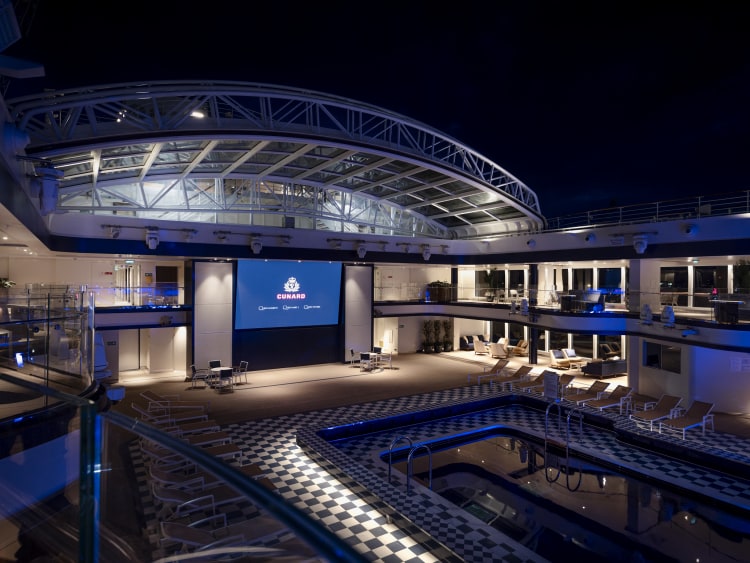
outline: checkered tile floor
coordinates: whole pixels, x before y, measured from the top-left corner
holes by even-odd
[[[260,465],[286,500],[325,525],[369,560],[387,562],[472,561],[539,561],[538,556],[490,528],[484,527],[433,492],[417,485],[407,494],[405,481],[397,474],[387,483],[387,465],[380,461],[378,453],[387,452],[395,431],[372,434],[334,446],[317,436],[317,430],[351,421],[360,421],[463,402],[498,394],[490,385],[484,384],[315,412],[229,425],[225,428],[242,449],[243,461]],[[576,445],[581,450],[655,478],[666,479],[686,489],[744,507],[750,505],[750,483],[684,463],[675,458],[662,457],[615,440],[611,433],[597,431],[586,425]],[[488,425],[511,426],[535,436],[544,436],[544,413],[516,405],[413,426],[404,431],[416,442]],[[685,443],[679,437],[663,436],[638,428],[624,416],[610,413],[619,427],[670,443],[750,465],[750,449],[747,442],[733,436],[710,432],[703,438],[699,430],[689,434]],[[148,489],[144,486],[142,492],[148,517],[155,518],[153,511],[149,511]]]

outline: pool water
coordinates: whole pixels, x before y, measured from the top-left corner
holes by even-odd
[[[425,448],[414,453],[413,478],[428,486],[430,481],[430,463],[433,491],[546,559],[588,561],[681,561],[700,562],[747,561],[750,553],[750,519],[740,511],[719,508],[704,500],[692,499],[666,485],[627,476],[590,460],[567,458],[564,450],[556,451],[530,439],[500,435],[473,441],[467,435],[467,443],[442,449],[439,442],[431,443],[431,460]],[[406,460],[395,461],[392,468],[406,473]]]

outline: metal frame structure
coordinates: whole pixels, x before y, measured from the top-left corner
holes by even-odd
[[[145,84],[130,83],[53,92],[9,100],[7,105],[15,127],[30,139],[24,151],[44,174],[52,170],[57,177],[56,201],[48,212],[78,212],[97,215],[122,215],[141,219],[254,226],[287,227],[343,232],[442,239],[466,239],[518,232],[533,232],[545,227],[536,194],[501,167],[457,141],[425,125],[376,107],[317,92],[259,84],[230,82],[157,82]]]

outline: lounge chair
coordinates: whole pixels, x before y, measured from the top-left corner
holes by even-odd
[[[185,422],[192,421],[192,422],[208,420],[208,415],[204,410],[199,408],[191,409],[180,409],[168,412],[150,412],[145,408],[135,403],[131,403],[132,408],[139,416],[142,421],[157,427],[172,426]]]
[[[701,427],[703,436],[705,436],[706,425],[710,425],[712,432],[714,429],[714,416],[711,412],[715,404],[701,401],[693,401],[688,409],[683,413],[668,419],[661,420],[659,426],[660,433],[664,430],[671,430],[681,432],[683,441],[686,437],[686,431],[691,428],[697,427]]]
[[[574,349],[570,348],[566,348],[561,350],[568,362],[569,367],[574,368],[580,368],[582,364],[585,360],[583,357],[578,356]]]
[[[170,395],[159,394],[151,390],[141,391],[140,395],[148,402],[148,410],[154,412],[169,412],[175,409],[201,409],[208,412],[210,405],[210,401],[182,400],[179,395]]]
[[[221,428],[217,421],[211,419],[209,420],[194,422],[188,422],[166,427],[160,427],[160,430],[173,435],[182,436],[206,432],[218,432]]]
[[[537,387],[543,386],[544,378],[544,374],[547,372],[543,372],[529,379],[514,382],[510,383],[510,387],[512,391],[529,391]]]
[[[509,356],[528,356],[529,341],[525,340],[519,340],[515,346],[508,346]]]
[[[550,349],[550,367],[557,369],[566,369],[570,368],[570,361],[564,353],[559,349]]]
[[[681,401],[681,397],[673,396],[664,394],[659,399],[651,408],[641,411],[634,412],[630,414],[629,418],[637,423],[648,423],[650,431],[654,431],[654,423],[670,417],[673,413],[673,409],[677,408]]]
[[[476,338],[474,340],[474,351],[475,355],[478,354],[488,354],[489,356],[489,350],[487,346],[486,346],[484,342]]]
[[[484,368],[482,372],[476,372],[467,374],[467,382],[471,382],[472,378],[476,378],[478,385],[483,378],[498,376],[507,365],[510,362],[506,359],[502,359],[497,362],[492,367],[488,367]]]
[[[500,359],[508,358],[509,354],[506,348],[504,343],[496,342],[498,343],[491,343],[488,345],[490,357],[491,356],[494,358],[502,358]]]
[[[588,387],[576,393],[569,393],[566,398],[571,401],[576,403],[577,405],[581,405],[588,401],[601,398],[602,394],[606,392],[607,388],[609,387],[609,383],[599,380],[597,380]]]
[[[278,520],[272,517],[264,516],[256,516],[252,518],[243,520],[235,524],[228,524],[225,513],[219,514],[187,524],[179,522],[160,522],[161,535],[160,544],[179,544],[182,553],[211,548],[215,547],[244,546],[269,542],[274,542],[279,538],[290,533],[288,528]]]
[[[629,397],[630,407],[630,411],[633,412],[648,410],[652,409],[658,401],[658,399],[654,397],[647,395],[639,393],[632,393]]]
[[[227,485],[219,485],[208,490],[196,492],[178,488],[152,484],[152,495],[159,509],[156,515],[161,520],[165,520],[182,518],[197,512],[202,512],[208,514],[215,514],[218,508],[226,504],[238,503],[247,500],[246,496]]]
[[[575,375],[566,373],[560,375],[558,381],[558,397],[564,397],[568,391],[569,388],[575,379]]]
[[[632,391],[632,387],[623,385],[618,385],[613,391],[606,396],[599,399],[594,399],[585,402],[585,406],[597,409],[602,411],[608,408],[618,407],[622,407],[624,401]]]
[[[526,380],[533,367],[529,365],[524,365],[519,367],[516,371],[511,374],[505,375],[497,374],[497,377],[490,379],[491,385],[499,385],[501,390],[507,388],[512,390],[512,384]]]
[[[620,358],[619,346],[609,343],[602,343],[599,345],[601,357],[605,359],[616,358]]]

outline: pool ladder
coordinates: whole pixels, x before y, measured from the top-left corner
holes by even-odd
[[[409,436],[401,435],[393,439],[389,448],[388,475],[388,481],[391,482],[392,468],[392,453],[395,446],[402,441],[407,441],[409,446],[409,453],[407,459],[407,493],[410,492],[411,479],[413,475],[413,457],[416,452],[422,449],[426,449],[427,451],[429,462],[429,488],[432,489],[432,452],[430,448],[427,444],[420,444],[414,445],[413,441]]]
[[[582,479],[582,468],[580,464],[578,466],[578,480],[575,486],[571,485],[570,474],[570,467],[571,419],[578,418],[579,437],[582,437],[583,427],[583,414],[578,408],[574,408],[568,411],[566,421],[565,442],[564,446],[565,452],[566,482],[566,487],[571,491],[576,491],[580,487]],[[548,447],[551,441],[549,431],[549,422],[550,412],[553,407],[557,407],[558,414],[557,437],[562,435],[561,429],[562,409],[559,401],[555,401],[547,407],[545,417],[545,430],[544,453],[545,465],[547,465],[550,458]],[[562,469],[562,464],[557,463],[557,473],[552,476],[545,466],[545,476],[548,482],[553,483],[559,479]]]

